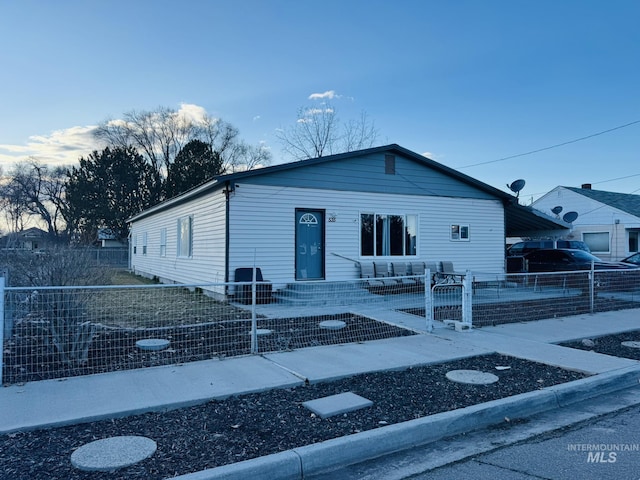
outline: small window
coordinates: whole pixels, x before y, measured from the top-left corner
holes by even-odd
[[[166,237],[167,232],[166,228],[162,228],[160,231],[160,256],[165,258],[166,254]]]
[[[145,231],[142,236],[142,255],[147,255],[147,234]]]
[[[178,219],[177,238],[178,236],[177,255],[179,257],[192,257],[192,226],[193,220],[191,216]]]
[[[133,237],[133,253],[134,255],[137,254],[137,247],[138,237],[139,236],[135,235]]]
[[[583,240],[589,248],[593,253],[610,253],[610,248],[609,239],[610,237],[609,232],[596,232],[592,233],[583,233]]]
[[[451,225],[450,239],[453,241],[469,241],[469,225],[461,225],[457,224],[455,225]]]

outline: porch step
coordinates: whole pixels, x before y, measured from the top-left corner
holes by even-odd
[[[283,288],[272,294],[277,303],[289,305],[306,306],[341,305],[360,303],[372,297],[371,293],[365,289],[358,283],[332,282],[307,282],[290,284]]]

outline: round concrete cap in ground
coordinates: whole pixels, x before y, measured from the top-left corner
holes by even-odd
[[[490,373],[483,372],[475,370],[454,370],[447,372],[446,377],[450,380],[458,383],[473,384],[490,384],[498,381],[499,377]]]
[[[165,339],[144,339],[136,342],[136,346],[142,350],[155,351],[163,350],[169,346],[170,341]]]
[[[135,464],[149,457],[155,453],[157,446],[156,442],[148,438],[139,436],[119,436],[100,440],[89,443],[77,449],[71,456],[71,463],[75,468],[86,471],[111,471]]]
[[[346,327],[346,322],[338,320],[330,320],[326,321],[323,321],[319,323],[320,328],[324,329],[333,330],[338,330]]]
[[[622,346],[633,348],[640,348],[640,341],[626,341],[621,343]]]

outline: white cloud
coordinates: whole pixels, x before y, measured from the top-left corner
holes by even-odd
[[[334,90],[328,90],[330,91],[326,91],[323,93],[313,93],[307,98],[310,100],[329,99],[340,98],[340,95],[337,95]]]
[[[37,135],[31,136],[25,145],[0,145],[0,162],[5,166],[33,157],[44,163],[52,165],[65,165],[76,164],[81,156],[85,156],[95,150],[99,150],[103,147],[92,135],[97,126],[77,126],[66,129],[57,130],[48,135]]]
[[[194,104],[190,104],[182,103],[179,110],[177,112],[178,116],[182,117],[195,123],[202,123],[207,116],[206,110],[202,107]]]
[[[259,115],[257,115],[253,117],[253,121],[257,121],[261,119],[261,116]]]
[[[77,126],[54,131],[47,135],[36,135],[29,137],[28,141],[23,145],[0,144],[0,165],[6,168],[15,163],[32,157],[44,163],[57,166],[77,164],[80,157],[85,157],[94,151],[101,151],[106,145],[94,137],[95,125]],[[208,115],[204,108],[194,104],[182,103],[176,113],[179,116],[196,123],[202,123]],[[125,119],[113,119],[108,122],[113,125],[125,124]]]

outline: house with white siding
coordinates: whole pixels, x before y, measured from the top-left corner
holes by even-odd
[[[592,189],[590,184],[583,184],[581,188],[561,186],[555,188],[534,202],[532,206],[543,212],[550,213],[555,209],[560,217],[569,212],[575,212],[579,215],[572,223],[572,229],[565,237],[584,241],[595,255],[607,261],[617,261],[639,251],[640,223],[640,195],[619,193]]]
[[[394,144],[385,146],[224,175],[140,213],[129,220],[131,239],[130,266],[136,273],[157,278],[162,281],[192,284],[233,281],[236,268],[257,266],[276,289],[291,283],[325,280],[336,281],[359,278],[359,262],[386,261],[452,261],[457,270],[470,269],[483,272],[505,272],[505,235],[527,235],[533,230],[564,229],[566,225],[518,204],[515,197],[409,150]]]

